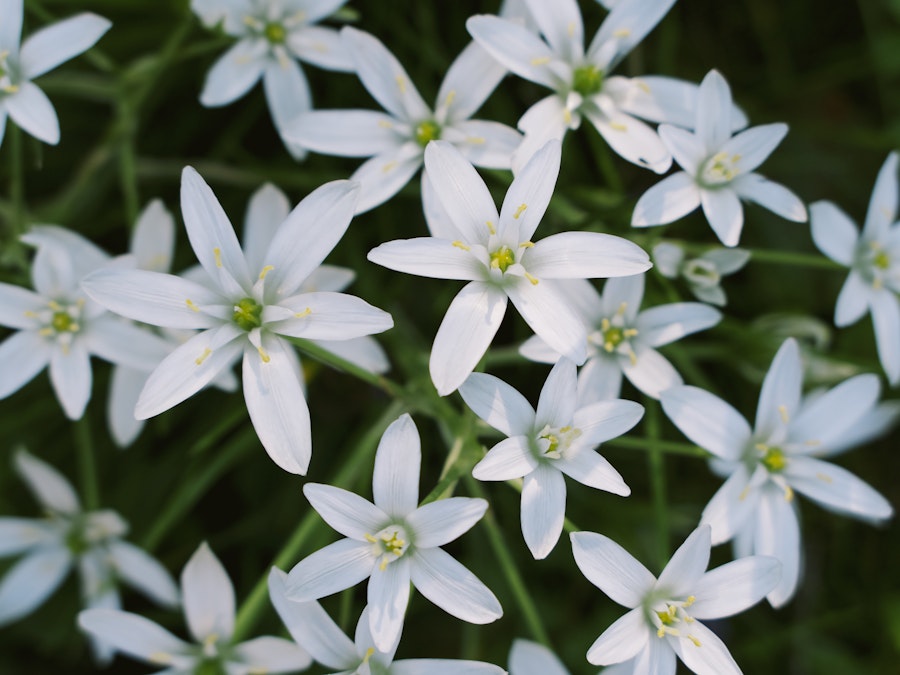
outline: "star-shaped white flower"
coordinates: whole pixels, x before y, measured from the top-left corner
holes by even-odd
[[[878,492],[848,471],[821,459],[844,451],[887,429],[897,419],[897,407],[877,405],[880,387],[878,378],[870,373],[853,377],[828,391],[802,397],[802,369],[797,342],[789,338],[778,351],[762,385],[754,428],[731,405],[698,387],[678,386],[662,393],[661,403],[669,419],[692,441],[715,456],[711,468],[727,479],[705,508],[700,522],[711,526],[714,545],[735,538],[736,552],[772,555],[783,563],[782,581],[768,595],[769,602],[778,608],[792,598],[798,583],[802,559],[799,520],[794,498],[795,490],[832,511],[867,520],[883,520],[891,517],[894,509]]]
[[[317,602],[294,602],[287,597],[288,576],[278,568],[273,568],[268,579],[270,599],[291,635],[316,661],[341,675],[502,675],[504,671],[497,666],[481,662],[443,659],[406,659],[394,662],[394,657],[400,638],[400,633],[387,650],[380,650],[376,645],[370,627],[370,608],[364,608],[357,624],[355,641],[351,641]]]
[[[315,25],[341,8],[347,0],[192,0],[191,8],[208,27],[221,23],[226,33],[240,40],[217,60],[207,75],[200,101],[206,107],[224,106],[243,96],[261,79],[272,120],[288,150],[296,159],[303,159],[306,150],[284,137],[289,121],[312,107],[309,85],[297,59],[330,70],[353,71],[353,63],[340,41],[336,30]]]
[[[659,173],[665,172],[671,165],[672,157],[654,130],[639,119],[692,126],[692,106],[696,99],[696,85],[663,76],[632,78],[610,75],[624,57],[648,34],[670,9],[676,0],[629,0],[618,3],[602,24],[585,52],[582,17],[576,0],[524,0],[544,39],[517,21],[487,15],[476,16],[467,20],[467,28],[478,44],[512,72],[528,80],[552,89],[554,93],[535,104],[520,118],[518,126],[526,135],[512,161],[516,171],[550,139],[562,139],[568,129],[578,129],[584,116],[592,123],[614,151],[626,160]]]
[[[562,357],[551,371],[541,392],[536,412],[517,390],[492,375],[476,373],[470,375],[458,391],[476,415],[509,437],[489,450],[487,455],[473,469],[473,476],[479,480],[507,480],[523,478],[521,506],[521,528],[528,548],[536,559],[544,559],[555,546],[562,531],[565,515],[566,489],[563,473],[585,485],[627,497],[631,491],[620,475],[594,448],[601,443],[625,433],[639,421],[644,411],[642,405],[629,401],[619,400],[580,405],[576,399],[577,380],[576,365]]]
[[[728,300],[721,286],[721,279],[740,270],[750,260],[750,252],[742,249],[728,248],[713,248],[696,257],[687,257],[682,246],[669,242],[662,242],[653,247],[652,255],[656,270],[667,278],[676,279],[680,276],[686,280],[692,293],[701,301],[723,307]]]
[[[740,675],[741,671],[718,636],[699,620],[728,617],[743,611],[760,601],[777,583],[781,566],[777,560],[768,556],[745,557],[706,572],[711,550],[710,530],[709,526],[700,526],[681,545],[657,579],[622,547],[605,536],[590,532],[575,532],[571,536],[575,562],[588,580],[616,602],[631,609],[602,633],[587,651],[587,661],[596,665],[622,664],[609,672],[674,675],[676,671],[676,656],[692,671],[701,675]]]
[[[851,269],[837,299],[834,320],[837,327],[848,326],[860,320],[867,312],[871,312],[880,362],[893,386],[900,382],[900,272],[900,222],[896,222],[898,210],[897,153],[890,153],[878,176],[870,201],[866,220],[861,234],[847,215],[831,202],[820,201],[810,205],[810,216],[813,239],[820,251],[833,260]]]
[[[304,486],[304,492],[313,507],[327,523],[346,537],[315,552],[297,564],[289,574],[287,594],[290,601],[309,602],[350,587],[368,578],[369,625],[376,649],[388,652],[400,637],[412,583],[422,595],[449,613],[465,621],[480,624],[492,622],[503,614],[495,596],[475,575],[440,548],[470,529],[485,514],[488,504],[484,499],[453,497],[418,507],[418,488],[421,454],[418,432],[410,416],[405,413],[385,430],[376,454],[373,481],[374,504],[350,492],[328,485],[309,483]]]
[[[645,274],[607,280],[602,297],[590,283],[583,281],[567,281],[565,287],[568,297],[576,305],[588,331],[586,340],[588,357],[578,376],[578,399],[581,404],[619,398],[623,373],[643,394],[656,398],[666,389],[683,383],[682,378],[668,360],[655,349],[715,325],[722,319],[719,311],[702,303],[682,302],[656,306],[640,312],[644,291]],[[532,361],[555,363],[561,355],[537,336],[524,342],[519,352]]]
[[[509,169],[512,154],[522,139],[514,129],[497,122],[470,119],[496,87],[506,71],[477,45],[470,44],[451,65],[440,88],[435,109],[429,108],[416,89],[405,70],[389,50],[375,36],[346,26],[341,32],[346,48],[353,58],[358,76],[367,90],[387,111],[345,110],[312,111],[297,118],[285,132],[288,139],[318,153],[352,157],[371,157],[352,174],[351,179],[361,183],[362,189],[357,212],[364,212],[387,201],[405,185],[422,165],[424,149],[431,140],[441,139],[454,144],[472,164],[486,168]],[[427,169],[423,174],[423,194],[429,191]]]
[[[158,336],[106,312],[102,306],[88,298],[80,287],[80,281],[88,273],[100,268],[131,264],[127,258],[112,259],[93,244],[74,232],[55,226],[46,225],[33,228],[21,239],[38,248],[32,263],[31,276],[35,291],[0,282],[0,324],[18,331],[0,343],[0,399],[15,393],[47,366],[54,391],[67,417],[74,420],[82,417],[91,394],[92,380],[90,357],[96,356],[116,364],[150,371],[166,353],[167,346]]]
[[[82,286],[93,298],[119,314],[151,325],[184,329],[203,329],[164,359],[151,374],[139,399],[134,415],[143,419],[159,414],[190,397],[242,356],[244,397],[255,429],[270,458],[288,472],[305,474],[311,457],[310,423],[297,356],[291,344],[280,336],[333,340],[349,339],[384,331],[393,325],[390,315],[353,296],[331,292],[300,293],[301,286],[333,248],[349,226],[359,189],[349,181],[336,181],[320,187],[300,202],[278,227],[267,249],[257,258],[258,251],[242,251],[232,227],[211,189],[192,168],[186,167],[182,179],[182,209],[188,236],[208,279],[205,285],[175,276],[142,270],[102,270],[85,279]]]
[[[79,613],[78,623],[82,630],[112,646],[115,650],[152,664],[167,667],[164,672],[169,675],[194,675],[209,669],[213,672],[226,672],[230,675],[255,675],[261,673],[288,673],[306,669],[311,663],[311,658],[301,647],[286,639],[268,636],[260,637],[238,644],[232,644],[235,619],[235,600],[234,589],[227,572],[205,542],[191,557],[181,574],[181,587],[186,621],[196,645],[185,642],[157,624],[137,614],[111,609],[89,609]]]
[[[20,46],[23,16],[23,0],[0,0],[0,87],[0,144],[4,137],[7,115],[29,134],[48,144],[58,144],[60,136],[59,122],[52,104],[40,88],[33,84],[33,80],[92,47],[112,25],[108,20],[93,13],[83,13],[49,26],[33,34]]]
[[[74,565],[80,572],[82,601],[86,607],[118,608],[120,604],[118,584],[124,582],[159,604],[174,607],[179,603],[178,589],[164,567],[141,549],[123,540],[128,528],[118,513],[110,510],[84,511],[71,484],[51,466],[20,449],[14,456],[14,467],[42,507],[46,518],[0,517],[0,558],[22,554],[22,559],[11,567],[0,582],[0,626],[15,621],[29,614],[46,600],[64,580]],[[112,655],[111,647],[102,640],[92,640],[92,646],[99,661],[107,661]]]
[[[680,128],[664,124],[659,127],[660,137],[683,170],[666,178],[648,190],[637,202],[632,217],[632,226],[641,227],[667,224],[679,219],[701,206],[710,225],[724,246],[736,246],[739,240],[744,220],[741,200],[755,202],[788,220],[804,223],[807,219],[806,209],[799,198],[786,188],[765,178],[754,171],[771,154],[787,133],[787,124],[779,123],[753,127],[732,136],[733,105],[729,85],[717,71],[711,70],[701,83],[693,133]]]
[[[436,140],[426,148],[425,161],[431,182],[451,221],[439,236],[393,241],[371,250],[368,259],[391,269],[426,277],[465,280],[469,282],[453,300],[435,337],[429,364],[432,379],[440,395],[446,395],[459,387],[486,351],[498,329],[510,299],[531,329],[555,350],[580,365],[586,358],[587,333],[576,309],[557,279],[609,277],[641,273],[650,267],[649,258],[639,246],[619,237],[600,233],[562,232],[532,243],[531,239],[548,205],[560,169],[560,142],[551,140],[523,168],[509,188],[499,215],[486,185],[468,161],[451,144]]]

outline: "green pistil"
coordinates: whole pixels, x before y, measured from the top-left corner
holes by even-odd
[[[278,23],[267,23],[264,29],[264,36],[270,43],[275,45],[282,44],[286,41],[287,33],[285,27]]]
[[[882,251],[878,251],[875,255],[873,259],[873,263],[876,268],[883,270],[887,270],[890,266],[890,259],[886,252]]]
[[[490,254],[491,267],[496,268],[505,273],[509,266],[515,262],[515,257],[513,252],[509,247],[503,246]]]
[[[197,664],[194,670],[194,675],[226,675],[226,672],[223,667],[219,658],[215,657],[213,658],[208,658]]]
[[[89,547],[83,536],[83,534],[80,528],[75,528],[68,533],[66,537],[66,545],[69,550],[74,556],[78,556],[88,550]]]
[[[589,97],[601,91],[603,82],[603,73],[599,69],[592,65],[586,65],[574,69],[572,88],[584,97]]]
[[[604,331],[603,332],[603,346],[606,351],[611,352],[615,350],[625,339],[624,330],[618,327],[611,327]]]
[[[79,327],[75,320],[66,311],[55,311],[50,322],[52,328],[56,333],[77,332]]]
[[[430,141],[440,139],[441,128],[437,123],[431,120],[427,120],[420,123],[416,128],[415,135],[417,143],[423,147],[427,146]]]
[[[233,321],[242,329],[246,331],[252,330],[261,326],[261,315],[263,307],[253,299],[248,297],[241,300],[234,305]]]
[[[769,472],[780,472],[787,466],[787,460],[783,451],[777,447],[769,447],[765,449],[765,453],[760,461],[766,468]]]
[[[547,434],[540,437],[549,441],[549,446],[545,452],[545,454],[549,455],[558,451],[559,444],[560,442],[558,437],[552,434]]]

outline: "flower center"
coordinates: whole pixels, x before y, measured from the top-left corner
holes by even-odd
[[[246,331],[250,331],[262,325],[261,316],[263,306],[251,298],[247,297],[241,300],[234,305],[234,311],[232,319],[240,328]]]
[[[731,182],[740,172],[737,164],[742,157],[737,154],[729,155],[724,152],[720,152],[707,160],[700,174],[699,181],[703,187],[717,187]]]
[[[757,444],[756,449],[761,453],[760,463],[771,473],[777,473],[782,471],[786,466],[788,461],[783,450],[776,446],[768,446],[764,444]]]
[[[713,263],[707,260],[699,259],[693,259],[685,262],[683,273],[684,277],[690,282],[698,286],[709,288],[714,287],[720,283],[721,275]]]
[[[600,347],[608,353],[612,353],[618,350],[624,342],[629,351],[633,355],[634,353],[627,341],[638,335],[637,329],[625,327],[622,323],[625,309],[624,302],[612,319],[604,317],[601,321],[600,330],[596,331],[589,335],[589,341]]]
[[[575,69],[573,73],[572,88],[584,97],[589,97],[601,91],[603,82],[603,72],[593,65],[584,65]]]
[[[83,328],[80,319],[85,301],[80,298],[77,302],[65,304],[55,301],[49,301],[47,309],[34,312],[26,312],[26,316],[37,319],[43,327],[37,332],[43,337],[55,339],[62,347],[65,352],[75,337]]]
[[[582,435],[581,430],[568,425],[556,428],[546,425],[539,433],[537,439],[537,445],[540,453],[540,457],[551,459],[559,459],[564,451],[568,449],[574,441]]]
[[[282,24],[275,22],[267,22],[263,31],[264,36],[271,44],[276,45],[283,44],[285,41],[287,36],[287,32],[285,28]]]
[[[402,525],[393,524],[384,528],[374,535],[366,534],[365,539],[373,544],[373,550],[378,558],[379,569],[384,570],[388,564],[402,557],[409,548],[410,539]]]
[[[515,253],[507,246],[502,246],[502,247],[494,251],[490,255],[490,264],[491,268],[498,269],[505,274],[510,265],[515,264]]]
[[[441,134],[441,128],[434,120],[425,120],[417,125],[415,132],[415,137],[418,144],[423,147],[427,146],[430,141],[439,139]]]
[[[670,635],[674,637],[682,637],[682,629],[675,626],[682,624],[689,625],[696,620],[685,611],[696,601],[695,596],[690,596],[683,601],[667,600],[665,604],[665,609],[652,609],[648,612],[651,624],[657,629],[657,636],[660,638]],[[700,641],[694,636],[688,633],[684,636],[692,642],[697,647],[701,646]]]
[[[50,323],[50,327],[58,334],[68,332],[75,333],[79,331],[80,327],[75,318],[66,311],[57,311],[53,313]]]

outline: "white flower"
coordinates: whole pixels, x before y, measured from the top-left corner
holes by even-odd
[[[632,217],[632,226],[643,227],[670,223],[690,213],[700,206],[713,230],[725,246],[736,246],[743,226],[743,210],[740,200],[755,202],[785,218],[797,222],[806,222],[807,212],[799,198],[786,188],[765,178],[753,171],[771,154],[787,133],[787,124],[779,123],[753,127],[731,137],[733,107],[730,89],[724,78],[716,70],[711,70],[701,83],[693,133],[679,128],[663,124],[659,128],[660,137],[683,170],[666,178],[648,190],[637,202]]]
[[[139,399],[134,415],[143,419],[159,414],[190,397],[243,355],[243,391],[252,423],[271,459],[288,472],[305,474],[311,457],[310,423],[297,356],[291,344],[280,336],[314,339],[341,340],[384,331],[393,325],[390,315],[353,296],[331,292],[302,293],[297,291],[339,240],[349,226],[359,189],[349,181],[336,181],[320,187],[304,199],[278,227],[267,249],[257,258],[258,251],[242,251],[230,223],[211,189],[192,168],[186,167],[182,178],[182,207],[188,238],[208,278],[206,286],[175,276],[140,270],[102,270],[85,279],[83,286],[91,296],[115,312],[144,323],[172,328],[204,329],[168,355],[151,374]]]
[[[291,635],[315,660],[331,670],[340,671],[337,675],[501,675],[504,671],[499,667],[481,662],[443,659],[405,659],[394,663],[394,657],[400,638],[399,632],[393,642],[386,650],[377,647],[370,628],[370,608],[364,608],[357,624],[355,642],[350,640],[328,615],[317,601],[295,602],[289,599],[287,593],[287,574],[274,567],[269,574],[269,592],[272,603]]]
[[[434,237],[387,242],[369,252],[369,259],[387,268],[426,277],[465,280],[469,282],[452,302],[438,330],[430,356],[430,375],[440,395],[446,395],[459,387],[489,347],[511,300],[532,330],[557,351],[580,365],[586,357],[586,331],[576,309],[556,280],[630,275],[645,271],[650,265],[648,255],[635,244],[611,235],[585,232],[562,232],[532,243],[531,239],[544,214],[554,188],[560,165],[560,142],[552,141],[536,153],[511,183],[499,215],[487,187],[470,163],[451,144],[438,140],[426,147],[425,162],[433,187],[451,220],[446,231]]]
[[[127,260],[113,259],[91,243],[75,233],[56,226],[36,226],[21,239],[38,248],[32,264],[32,282],[37,292],[0,282],[0,325],[18,330],[0,344],[0,399],[16,392],[48,365],[52,385],[67,417],[74,420],[82,417],[91,394],[92,380],[90,357],[94,355],[116,364],[150,370],[166,353],[166,344],[153,334],[106,312],[104,308],[88,298],[78,285],[85,274],[103,267],[126,264]]]
[[[313,507],[327,523],[346,537],[312,554],[297,564],[289,574],[287,596],[292,601],[309,602],[350,587],[368,578],[369,627],[378,650],[386,653],[399,638],[412,583],[422,595],[449,613],[465,621],[480,624],[492,622],[503,614],[495,596],[475,575],[440,548],[470,529],[483,515],[489,504],[483,499],[459,497],[444,499],[418,507],[418,487],[421,458],[420,440],[414,421],[405,413],[389,426],[382,438],[376,454],[373,481],[374,504],[350,492],[328,485],[309,483],[304,486],[304,492]]]
[[[618,398],[623,374],[644,394],[657,399],[665,389],[682,383],[682,378],[669,361],[655,349],[715,325],[721,320],[721,313],[705,304],[689,302],[661,305],[639,312],[644,292],[645,275],[635,275],[606,281],[602,297],[589,282],[569,281],[565,287],[568,297],[578,308],[579,314],[588,327],[587,344],[588,358],[578,377],[578,399],[581,404]],[[554,363],[561,355],[537,336],[526,341],[520,348],[520,354],[534,361]]]
[[[309,85],[297,59],[331,70],[352,71],[353,65],[335,30],[314,25],[332,14],[345,4],[346,0],[192,0],[191,7],[207,26],[214,26],[221,21],[225,32],[240,40],[217,60],[207,75],[200,101],[206,107],[224,106],[243,96],[262,78],[267,102],[273,122],[291,155],[298,160],[305,156],[305,150],[285,137],[285,130],[292,119],[311,108],[311,95]]]
[[[7,115],[29,134],[48,144],[58,144],[60,136],[59,122],[52,104],[40,88],[33,84],[33,80],[92,47],[111,26],[111,22],[93,13],[83,13],[49,26],[33,34],[20,46],[23,15],[23,0],[0,0],[0,93],[0,144],[4,135]]]
[[[472,373],[459,389],[460,395],[475,414],[508,437],[493,447],[473,469],[473,476],[479,480],[507,480],[523,478],[521,506],[521,528],[529,550],[536,559],[545,558],[555,546],[563,528],[566,497],[564,474],[585,485],[624,496],[630,495],[630,489],[609,462],[593,450],[599,444],[625,433],[639,421],[645,411],[641,405],[625,400],[606,401],[580,406],[576,400],[576,366],[566,358],[561,358],[551,371],[542,389],[536,412],[519,392],[494,376],[480,373]]]
[[[23,558],[10,568],[0,583],[0,626],[15,621],[27,615],[43,603],[65,579],[72,567],[77,565],[80,573],[82,601],[86,607],[119,608],[118,584],[123,581],[160,605],[175,606],[179,603],[178,590],[166,570],[153,558],[139,548],[123,540],[129,527],[116,512],[109,510],[84,512],[72,485],[52,467],[21,449],[14,455],[14,467],[46,513],[46,518],[0,517],[0,557],[24,554]],[[92,645],[99,661],[109,660],[112,654],[110,646],[97,639]]]
[[[497,122],[470,119],[501,80],[506,71],[475,44],[468,45],[451,65],[440,88],[435,108],[431,110],[422,99],[403,67],[381,42],[372,35],[346,26],[340,34],[355,63],[357,74],[367,90],[384,108],[386,112],[363,110],[312,111],[297,118],[285,132],[287,138],[311,150],[325,154],[354,157],[371,157],[352,174],[351,179],[361,183],[362,189],[357,212],[364,212],[387,201],[405,185],[422,165],[424,149],[431,140],[441,139],[454,144],[472,164],[487,168],[509,168],[511,155],[522,139],[515,130]],[[423,198],[429,200],[427,170],[423,174]]]
[[[645,675],[674,675],[676,671],[676,656],[693,672],[703,675],[739,675],[741,671],[718,636],[699,620],[724,618],[741,612],[760,601],[777,583],[781,566],[774,558],[766,556],[745,557],[707,572],[711,546],[709,526],[700,526],[686,540],[671,558],[658,579],[624,549],[606,536],[589,532],[578,532],[571,535],[574,558],[579,568],[588,580],[616,602],[630,610],[602,633],[587,651],[588,662],[597,665],[622,664],[603,672],[630,673]]]
[[[662,76],[630,78],[610,74],[621,61],[667,13],[676,0],[631,0],[618,3],[603,23],[586,51],[582,18],[576,0],[524,0],[543,36],[543,40],[518,22],[486,15],[472,17],[466,22],[469,32],[479,44],[508,69],[523,78],[552,89],[554,93],[535,104],[521,118],[517,124],[526,137],[513,158],[513,167],[516,171],[550,139],[562,139],[568,129],[577,129],[586,116],[614,151],[628,161],[662,174],[671,166],[672,157],[655,131],[639,119],[691,126],[692,105],[696,98],[696,85]]]
[[[897,153],[890,153],[878,176],[871,198],[865,223],[861,234],[847,215],[831,202],[820,201],[810,205],[812,235],[817,247],[832,260],[850,268],[850,272],[837,299],[834,321],[836,326],[841,327],[853,324],[863,317],[867,311],[871,312],[880,362],[893,386],[900,382],[900,254],[900,223],[895,222],[898,210]]]
[[[226,571],[208,546],[204,542],[189,560],[181,575],[181,586],[185,615],[190,632],[197,644],[185,642],[157,624],[137,614],[111,609],[89,609],[79,613],[78,622],[81,629],[111,645],[115,650],[155,665],[165,666],[167,675],[193,675],[210,669],[214,672],[226,672],[230,675],[254,675],[258,673],[287,673],[306,669],[311,663],[311,657],[294,643],[283,638],[264,636],[235,645],[231,642],[235,620],[235,598],[233,585]]]
[[[723,307],[727,301],[726,295],[720,284],[722,277],[738,272],[750,259],[750,252],[742,249],[715,248],[708,250],[699,256],[686,259],[685,252],[679,245],[668,242],[662,242],[653,247],[652,255],[656,270],[668,278],[675,279],[681,276],[686,280],[692,293],[701,301]]]
[[[798,515],[794,501],[795,490],[830,510],[868,520],[885,520],[894,514],[891,505],[875,490],[848,471],[822,460],[869,439],[871,430],[883,431],[897,418],[897,407],[876,405],[880,387],[877,376],[866,374],[853,377],[824,393],[802,397],[802,370],[797,343],[789,338],[779,350],[763,382],[754,428],[728,403],[701,389],[688,386],[672,388],[661,395],[662,407],[672,422],[692,441],[715,456],[712,469],[727,479],[705,508],[700,522],[711,526],[714,545],[735,538],[736,552],[772,555],[783,563],[782,581],[767,596],[773,607],[785,604],[795,592],[800,573],[802,555]]]
[[[515,639],[509,655],[509,675],[569,675],[569,673],[557,657],[549,649],[538,643],[522,639]]]

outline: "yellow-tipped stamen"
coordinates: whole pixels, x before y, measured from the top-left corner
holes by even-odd
[[[551,57],[547,56],[541,57],[535,57],[530,60],[530,65],[535,66],[547,65],[551,61]]]
[[[631,31],[625,28],[621,28],[613,32],[614,37],[619,38],[626,38],[631,35]]]
[[[44,337],[49,337],[55,334],[55,332],[52,328],[46,327],[39,330],[38,329],[38,334]]]
[[[640,333],[637,329],[633,328],[628,328],[623,330],[623,336],[626,338],[631,338],[636,336]]]
[[[651,89],[648,84],[644,81],[639,79],[632,79],[632,82],[637,85],[639,89],[641,89],[644,93],[649,94],[651,93]]]
[[[390,161],[383,165],[382,169],[381,169],[384,174],[388,173],[394,169],[397,165],[397,161]]]
[[[794,498],[794,490],[789,485],[785,484],[784,487],[784,497],[786,502],[791,502]]]
[[[819,472],[820,473],[816,473],[816,478],[826,483],[831,484],[833,481],[831,477],[823,473]]]
[[[638,360],[637,356],[633,348],[629,344],[628,349],[628,354],[631,365],[634,366],[637,364]]]
[[[486,143],[486,138],[479,136],[469,136],[465,139],[468,143],[476,145],[482,145]]]
[[[389,129],[393,128],[393,123],[387,120],[379,120],[378,125],[379,127]]]
[[[787,424],[789,421],[789,417],[787,407],[784,405],[778,405],[778,411],[783,423]]]
[[[199,357],[195,359],[195,364],[199,366],[207,359],[212,352],[210,348],[207,347]]]
[[[701,647],[701,643],[698,638],[692,635],[688,634],[687,637],[696,647]]]
[[[529,248],[534,247],[534,243],[530,241],[526,241],[519,244],[520,249],[521,248]]]
[[[195,312],[200,312],[200,310],[199,306],[194,303],[191,299],[186,299],[185,302],[188,308]]]
[[[293,314],[295,318],[303,318],[311,314],[312,312],[311,308],[310,307],[306,307],[304,311]]]
[[[213,251],[216,267],[221,268],[222,266],[221,249],[217,247],[213,249]]]
[[[456,240],[452,242],[452,246],[460,249],[464,251],[469,251],[470,247],[461,241],[457,240]]]
[[[149,660],[153,663],[162,665],[166,665],[172,663],[172,655],[164,652],[154,652],[149,655]]]
[[[601,331],[605,332],[609,330],[611,324],[609,319],[604,317],[601,321]]]
[[[264,363],[269,363],[271,359],[267,352],[266,352],[262,346],[257,348],[257,350],[259,355],[263,362]]]
[[[527,204],[523,203],[517,207],[517,208],[513,216],[514,219],[518,219],[521,215],[527,208]]]
[[[493,223],[493,221],[489,220],[485,222],[487,227],[488,227],[489,231],[492,235],[496,234],[496,229]]]
[[[816,447],[820,445],[821,445],[821,441],[817,439],[811,439],[804,441],[804,445],[805,445],[809,447]]]
[[[29,310],[27,310],[23,313],[26,318],[37,318],[38,314],[36,312]]]
[[[63,306],[59,303],[55,301],[51,301],[48,303],[48,307],[55,312],[63,311],[64,310]]]
[[[275,269],[273,265],[267,265],[262,268],[262,269],[259,275],[259,280],[264,280],[268,273]]]
[[[528,272],[525,272],[524,275],[527,280],[533,285],[537,285],[539,282],[539,280]]]
[[[572,124],[572,115],[570,110],[569,109],[565,109],[563,113],[564,121],[567,126]]]
[[[626,132],[628,129],[627,125],[620,122],[610,122],[609,127],[616,131],[622,132]]]
[[[405,78],[400,75],[396,75],[395,79],[397,86],[401,94],[405,94],[407,90],[407,84]]]
[[[456,90],[452,90],[448,92],[445,98],[445,107],[449,107],[455,99],[456,95],[457,95]]]

